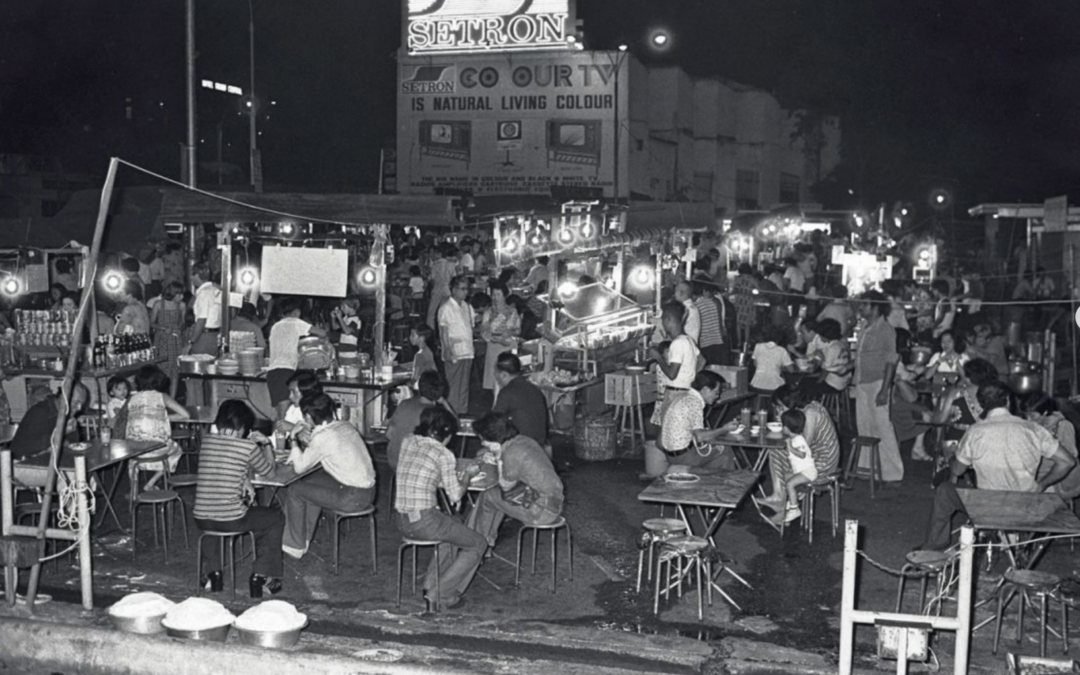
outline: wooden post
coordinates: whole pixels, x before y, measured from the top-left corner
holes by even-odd
[[[954,675],[967,675],[969,664],[971,633],[971,617],[973,609],[973,597],[974,539],[974,529],[970,526],[966,526],[961,529],[960,540],[960,564],[957,594],[957,614],[958,626],[956,630],[956,637],[954,657]]]
[[[110,160],[109,167],[102,191],[88,263],[87,278],[88,282],[83,288],[77,316],[72,335],[72,342],[61,390],[59,414],[51,439],[49,468],[42,505],[37,527],[37,538],[44,538],[52,501],[52,493],[55,488],[59,462],[69,410],[69,403],[73,388],[76,369],[82,347],[82,336],[97,275],[101,243],[111,203],[119,161],[115,157]],[[27,607],[33,612],[41,566],[40,562],[32,567],[27,592]],[[80,556],[81,577],[84,584],[92,583],[91,555]],[[92,607],[92,589],[83,588],[84,605],[89,594]]]
[[[853,664],[854,621],[851,615],[855,608],[855,600],[858,534],[858,521],[848,519],[845,524],[845,534],[844,545],[841,614],[839,664],[839,675],[851,675]]]
[[[77,514],[79,526],[78,535],[78,544],[80,564],[81,596],[83,607],[87,610],[93,610],[93,593],[92,568],[89,562],[92,556],[90,536],[90,527],[92,520],[88,504],[86,492],[89,488],[85,452],[74,453],[76,498]]]

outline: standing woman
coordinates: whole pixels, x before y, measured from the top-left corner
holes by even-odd
[[[427,315],[427,324],[433,328],[437,326],[437,314],[442,303],[451,296],[450,282],[456,274],[456,265],[446,258],[447,249],[444,245],[432,247],[431,277],[432,286]]]
[[[166,285],[163,291],[161,301],[155,304],[151,314],[151,323],[154,328],[156,345],[159,355],[165,359],[162,369],[171,378],[170,395],[175,397],[178,383],[178,365],[177,361],[183,347],[182,335],[187,307],[183,299],[184,289],[182,284],[174,281]]]
[[[483,375],[483,389],[493,390],[496,385],[494,374],[498,356],[512,348],[521,332],[521,318],[516,308],[507,303],[508,287],[497,281],[490,284],[489,289],[492,305],[484,314],[481,323],[481,334],[487,344]]]
[[[855,360],[856,410],[858,435],[880,438],[880,467],[882,480],[887,483],[903,480],[904,468],[891,418],[890,407],[894,376],[899,358],[896,343],[896,330],[886,321],[892,307],[885,294],[875,291],[868,291],[862,295],[861,313],[867,324],[865,329],[860,333]],[[860,468],[869,468],[869,456],[865,454],[860,457]]]
[[[115,334],[136,333],[134,334],[148,334],[150,330],[150,318],[146,307],[143,303],[142,289],[138,283],[128,278],[123,284],[117,295],[117,300],[122,304],[122,309],[115,327]]]

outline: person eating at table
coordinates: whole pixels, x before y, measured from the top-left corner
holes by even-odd
[[[277,508],[248,505],[255,494],[249,479],[249,469],[260,475],[273,475],[275,468],[272,451],[267,437],[254,430],[255,416],[248,404],[236,399],[222,401],[215,419],[215,431],[204,436],[200,445],[195,504],[193,514],[197,528],[205,532],[253,532],[255,554],[249,583],[249,593],[252,598],[262,597],[264,591],[272,595],[281,592],[283,569],[282,540],[286,518]],[[219,538],[211,537],[202,548],[202,569],[207,571],[200,579],[200,587],[213,592],[220,592],[223,588]]]
[[[493,411],[476,421],[474,428],[498,473],[498,487],[482,492],[468,519],[468,525],[485,538],[489,546],[495,547],[499,529],[504,517],[508,516],[528,526],[549,525],[559,520],[563,510],[564,486],[544,449],[533,439],[520,433],[508,415]]]
[[[827,409],[818,401],[811,401],[801,388],[786,384],[774,393],[775,412],[781,417],[788,410],[800,410],[805,418],[801,435],[807,440],[818,476],[829,476],[837,472],[840,459],[839,439],[835,427]],[[771,494],[760,502],[778,511],[778,518],[784,518],[780,506],[785,502],[779,489],[794,473],[787,450],[783,448],[769,450],[769,462],[771,478]]]
[[[1009,410],[1011,393],[1007,385],[999,382],[990,382],[979,387],[977,396],[980,406],[987,411],[985,418],[972,425],[964,435],[950,465],[952,475],[959,477],[970,469],[974,470],[979,490],[992,490],[1040,493],[1061,481],[1072,469],[1076,461],[1045,428],[1034,422],[1012,415]],[[943,481],[936,488],[924,542],[915,549],[942,551],[951,545],[952,521],[956,513],[967,515],[957,489],[951,481]]]
[[[499,392],[492,412],[507,414],[518,430],[524,435],[531,438],[543,447],[548,443],[548,413],[547,402],[542,391],[523,374],[520,358],[514,353],[504,353],[499,355],[495,367],[495,377],[499,387]]]
[[[387,445],[387,459],[391,469],[396,471],[398,465],[402,443],[408,436],[413,434],[419,424],[423,411],[437,405],[450,409],[445,397],[447,386],[445,379],[436,371],[431,370],[421,373],[416,389],[416,395],[402,401],[398,404],[388,422],[386,431]]]
[[[309,370],[297,370],[287,380],[289,406],[285,409],[281,417],[273,426],[276,433],[291,435],[302,428],[305,421],[303,413],[300,408],[300,403],[304,396],[314,393],[322,393],[322,386],[315,371]]]
[[[705,427],[704,410],[716,402],[723,390],[724,380],[712,371],[704,370],[696,374],[690,388],[685,394],[672,401],[664,415],[660,436],[660,445],[670,463],[708,470],[729,469],[734,467],[733,455],[727,448],[707,445],[708,441],[730,429],[723,428],[709,430]]]
[[[294,471],[299,475],[320,466],[324,469],[303,477],[288,486],[285,499],[286,528],[281,549],[294,558],[299,559],[306,554],[311,537],[323,508],[339,512],[358,512],[371,506],[375,495],[376,476],[371,458],[360,432],[349,422],[335,419],[335,403],[326,393],[310,393],[300,400],[300,406],[307,429],[293,436],[289,458]],[[300,441],[306,443],[306,449],[301,450]]]
[[[471,464],[458,476],[454,454],[446,446],[458,431],[458,420],[448,411],[440,407],[432,407],[423,411],[416,433],[406,438],[402,445],[396,478],[396,493],[394,505],[399,529],[404,536],[412,539],[439,542],[439,556],[433,558],[423,582],[424,594],[429,609],[447,609],[459,606],[488,545],[484,536],[438,508],[437,489],[442,488],[453,505],[460,502],[470,481],[480,470],[480,464]]]

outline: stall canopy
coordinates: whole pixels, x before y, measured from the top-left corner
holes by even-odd
[[[630,233],[645,229],[668,230],[674,229],[697,230],[714,229],[717,221],[714,205],[710,202],[651,202],[633,201],[627,211],[627,220],[626,231]]]
[[[0,219],[0,247],[10,247],[61,248],[73,240],[88,246],[92,238],[101,195],[100,190],[83,190],[74,193],[66,205],[53,217],[38,217],[11,219]],[[129,187],[115,191],[103,239],[102,250],[135,252],[148,241],[164,238],[164,227],[158,216],[162,201],[161,189],[148,187]]]
[[[355,194],[255,193],[218,193],[223,197],[280,213],[297,215],[310,222],[339,222],[361,224],[390,224],[408,226],[424,226],[449,227],[461,224],[455,213],[453,196],[410,196]],[[162,193],[160,222],[194,223],[255,221],[260,222],[294,222],[297,218],[249,208],[210,197],[199,193],[178,189],[164,189]]]

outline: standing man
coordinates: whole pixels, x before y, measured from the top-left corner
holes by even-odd
[[[195,290],[193,307],[194,321],[185,353],[216,355],[221,322],[221,309],[222,295],[221,290],[212,280],[208,266],[204,263],[197,263],[192,268],[192,280]]]
[[[861,314],[868,324],[859,337],[856,350],[855,371],[856,395],[856,416],[859,435],[879,438],[881,479],[887,483],[903,480],[904,468],[890,415],[890,399],[898,358],[896,343],[896,330],[886,321],[892,308],[889,299],[878,291],[868,291],[862,295]],[[860,459],[860,468],[869,468],[869,455],[863,455]]]
[[[701,323],[701,317],[700,312],[693,299],[694,292],[692,282],[685,280],[680,280],[676,286],[675,291],[675,299],[685,307],[686,312],[686,316],[683,328],[683,332],[693,341],[695,345],[700,345]]]
[[[493,412],[506,414],[520,434],[533,440],[541,446],[545,446],[548,439],[548,414],[547,403],[543,393],[523,375],[521,361],[517,355],[509,352],[505,352],[497,358],[494,376],[500,388]]]
[[[722,301],[703,288],[704,284],[695,283],[693,287],[694,291],[693,301],[698,311],[700,322],[699,349],[707,364],[713,365],[728,364],[729,349],[725,342]]]
[[[475,321],[473,309],[466,300],[468,285],[464,276],[459,275],[452,278],[450,284],[451,296],[443,301],[438,310],[438,321],[443,349],[443,359],[449,390],[447,400],[458,414],[468,414],[469,398],[469,379],[475,354],[473,340],[473,328]]]

